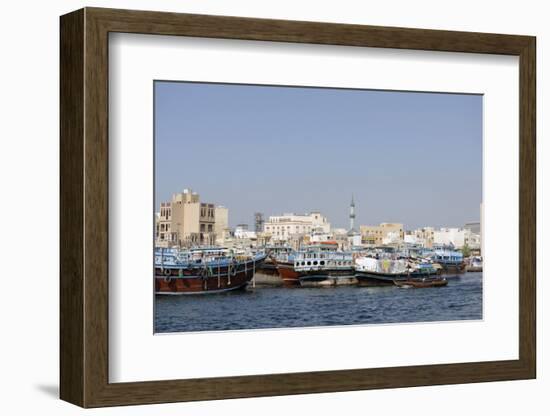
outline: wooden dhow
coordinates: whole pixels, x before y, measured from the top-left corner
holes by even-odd
[[[447,286],[448,282],[446,278],[437,277],[435,278],[412,278],[405,280],[395,280],[394,283],[397,286],[401,288],[421,288],[442,287]]]
[[[263,263],[266,257],[265,252],[236,255],[223,248],[201,248],[184,251],[176,249],[164,249],[160,248],[155,250],[155,293],[161,295],[176,295],[221,293],[245,288],[252,279],[256,271]]]
[[[325,247],[308,247],[307,249],[291,253],[285,260],[277,259],[277,269],[285,286],[317,287],[347,285],[355,284],[357,281],[354,276],[353,265],[353,258],[351,253],[334,251]]]

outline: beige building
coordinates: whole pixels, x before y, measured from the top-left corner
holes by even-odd
[[[382,235],[382,231],[379,226],[361,225],[360,228],[360,232],[362,239],[363,244],[375,245],[381,245],[383,237]]]
[[[432,248],[434,243],[435,231],[433,227],[424,227],[422,228],[418,228],[411,232],[414,239],[414,243],[422,246],[426,248]]]
[[[161,202],[159,211],[156,218],[156,235],[155,244],[160,247],[183,246],[208,245],[214,244],[216,237],[214,228],[215,226],[215,209],[214,204],[201,202],[198,194],[189,189],[185,189],[182,193],[173,194],[171,202]]]
[[[279,216],[270,216],[268,220],[264,224],[263,229],[264,233],[270,235],[272,240],[279,241],[286,241],[297,236],[311,234],[315,232],[322,233],[330,233],[330,224],[325,216],[316,211],[309,214],[298,215],[294,214],[286,214]]]
[[[229,238],[230,233],[229,224],[229,212],[227,207],[221,206],[216,206],[214,216],[215,216],[214,231],[216,235],[216,244],[223,245],[226,239]]]
[[[382,223],[376,226],[366,225],[360,225],[360,232],[363,244],[375,245],[390,244],[390,243],[403,241],[404,237],[404,231],[403,224],[399,223]]]

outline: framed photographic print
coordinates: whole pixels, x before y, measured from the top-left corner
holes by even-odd
[[[61,16],[61,399],[86,407],[249,397],[523,379],[536,377],[535,276],[535,37],[90,8]]]

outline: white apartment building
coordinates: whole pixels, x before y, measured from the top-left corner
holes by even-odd
[[[465,241],[465,237],[466,231],[461,228],[443,228],[434,231],[434,236],[433,243],[436,245],[452,245],[456,248],[463,248]]]
[[[328,234],[330,231],[330,224],[325,216],[316,211],[311,213],[300,215],[289,213],[278,216],[270,216],[268,220],[264,224],[263,232],[270,235],[272,240],[281,241],[287,240],[295,236],[302,235],[306,235],[314,233],[323,233]]]
[[[431,227],[425,227],[406,232],[403,242],[411,244],[417,244],[430,249],[434,245],[453,245],[455,248],[460,249],[466,244],[471,248],[479,249],[481,244],[480,234],[471,231],[471,230],[463,228],[445,228],[435,229]]]
[[[469,230],[466,230],[465,237],[465,243],[467,243],[470,248],[475,249],[481,249],[481,234],[476,233]]]
[[[246,224],[246,226],[241,224],[236,227],[234,233],[234,237],[237,239],[256,239],[257,235],[255,231],[252,231],[248,230],[248,226]]]
[[[424,227],[422,228],[418,228],[414,230],[406,232],[403,239],[405,243],[412,244],[416,244],[430,249],[433,245],[434,239],[434,234],[435,230],[431,227]]]

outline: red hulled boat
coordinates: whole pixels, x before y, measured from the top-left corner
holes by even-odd
[[[205,248],[186,251],[180,251],[176,249],[157,249],[155,253],[155,293],[161,295],[220,293],[233,290],[244,289],[254,276],[255,272],[263,263],[267,255],[263,253],[244,255],[231,255],[225,249],[213,248]]]

